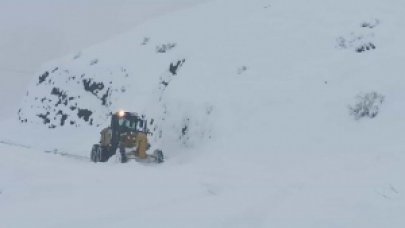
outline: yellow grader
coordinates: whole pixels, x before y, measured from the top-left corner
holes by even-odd
[[[105,162],[114,155],[117,155],[118,160],[123,163],[127,162],[130,158],[140,162],[155,163],[162,163],[164,159],[162,151],[158,149],[154,150],[152,154],[146,153],[150,149],[150,145],[148,141],[148,132],[147,122],[144,117],[132,112],[127,112],[121,111],[112,115],[111,120],[111,125],[101,131],[100,143],[93,145],[90,158],[94,162]],[[118,149],[120,153],[116,153]]]

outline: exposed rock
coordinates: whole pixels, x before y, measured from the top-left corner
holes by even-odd
[[[79,107],[77,114],[78,117],[85,120],[87,122],[89,121],[90,117],[93,113],[93,112],[87,109],[80,109]]]
[[[38,85],[42,83],[46,80],[49,75],[49,72],[47,71],[40,76],[39,77],[39,81]]]

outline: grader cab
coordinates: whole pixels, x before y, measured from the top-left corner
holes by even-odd
[[[118,160],[123,163],[128,161],[130,159],[134,159],[141,162],[153,162],[160,163],[164,161],[163,152],[160,149],[154,150],[152,154],[148,154],[147,152],[151,146],[150,145],[148,139],[148,132],[147,121],[144,117],[132,112],[127,112],[121,111],[112,115],[111,119],[111,123],[109,127],[103,129],[100,133],[101,134],[100,143],[93,145],[90,158],[94,162],[107,162],[112,155],[117,155]],[[116,153],[118,149],[119,153]]]

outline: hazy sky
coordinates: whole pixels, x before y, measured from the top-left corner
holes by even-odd
[[[152,17],[187,7],[206,0],[0,0],[0,96],[4,97],[7,95],[8,99],[1,99],[2,104],[0,106],[15,107],[24,91],[26,86],[43,62],[77,51],[91,45],[108,39],[118,33],[124,32]]]

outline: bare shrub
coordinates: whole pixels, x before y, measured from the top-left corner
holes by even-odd
[[[381,105],[384,101],[384,96],[376,92],[368,92],[370,93],[361,94],[357,95],[356,99],[356,103],[354,105],[350,105],[349,108],[350,114],[353,115],[356,120],[360,119],[364,117],[373,118],[375,118],[379,112],[379,110]]]

